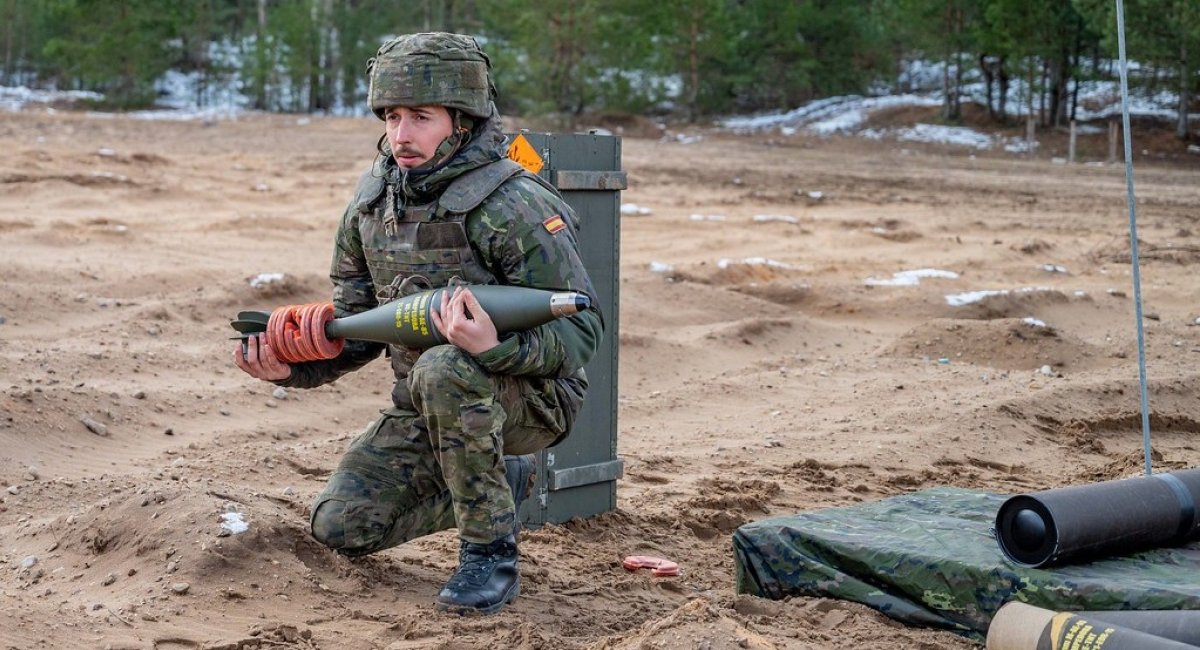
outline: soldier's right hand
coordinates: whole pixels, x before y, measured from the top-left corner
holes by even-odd
[[[246,353],[243,355],[241,342],[236,344],[233,352],[235,365],[248,374],[260,380],[269,381],[286,380],[291,374],[291,366],[277,359],[270,345],[265,342],[262,335],[253,335],[248,337]]]

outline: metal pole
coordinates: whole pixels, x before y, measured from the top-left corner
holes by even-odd
[[[1144,454],[1145,474],[1152,474],[1150,421],[1149,414],[1144,331],[1140,274],[1139,252],[1136,221],[1136,198],[1134,190],[1132,148],[1128,95],[1127,63],[1125,39],[1124,8],[1122,0],[1115,0],[1117,13],[1122,113],[1122,123],[1124,134],[1125,164],[1127,187],[1127,199],[1131,245],[1131,257],[1138,352],[1139,378]]]

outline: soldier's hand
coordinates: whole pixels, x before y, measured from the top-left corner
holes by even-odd
[[[286,380],[291,374],[291,367],[277,358],[270,346],[263,339],[263,335],[253,335],[248,337],[246,354],[243,355],[241,342],[236,344],[233,353],[234,363],[243,371],[255,378],[266,381]]]
[[[469,290],[461,287],[455,287],[453,291],[442,291],[440,309],[431,310],[431,318],[438,331],[452,344],[474,355],[487,351],[499,344],[498,333],[492,320]]]

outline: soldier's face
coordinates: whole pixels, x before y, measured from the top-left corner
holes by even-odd
[[[428,161],[434,154],[439,144],[453,132],[453,122],[448,110],[442,106],[401,107],[397,106],[387,110],[384,116],[387,139],[396,162],[402,169],[412,169]]]

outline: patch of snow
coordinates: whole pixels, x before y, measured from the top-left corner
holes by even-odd
[[[9,112],[13,112],[21,110],[32,104],[70,103],[80,101],[99,101],[105,97],[99,93],[87,91],[62,91],[51,89],[47,90],[33,89],[23,86],[16,86],[10,87],[0,86],[0,109]]]
[[[1038,319],[1031,317],[1027,317],[1023,319],[1022,318],[1022,322],[1033,327],[1046,327],[1046,323]]]
[[[931,143],[938,143],[967,146],[979,149],[989,149],[993,143],[992,137],[969,128],[935,125],[919,123],[910,128],[899,130],[896,136],[898,140]]]
[[[718,260],[717,265],[719,269],[725,269],[732,265],[739,264],[753,266],[766,266],[774,268],[787,269],[794,269],[792,265],[761,257],[750,257],[739,261],[723,258]]]
[[[667,273],[672,271],[674,267],[670,264],[656,261],[650,261],[649,268],[650,272],[655,273]]]
[[[650,208],[631,203],[623,203],[620,207],[620,213],[624,215],[631,215],[642,216],[651,214],[653,212]]]
[[[1041,270],[1051,273],[1058,273],[1065,274],[1069,271],[1063,266],[1055,264],[1044,264],[1040,266]]]
[[[228,531],[233,535],[243,533],[249,530],[249,524],[243,518],[242,514],[237,512],[230,512],[221,515],[221,528]]]
[[[717,214],[707,215],[694,213],[689,216],[690,221],[725,221],[727,217],[725,215]]]
[[[249,281],[250,286],[256,289],[258,289],[274,283],[281,282],[285,279],[285,274],[277,272],[267,272],[265,273],[260,273]]]
[[[962,306],[982,301],[990,297],[1008,295],[1012,293],[1028,293],[1035,292],[1052,291],[1052,289],[1045,287],[1028,287],[1015,290],[981,290],[945,295],[946,304],[953,306]]]

